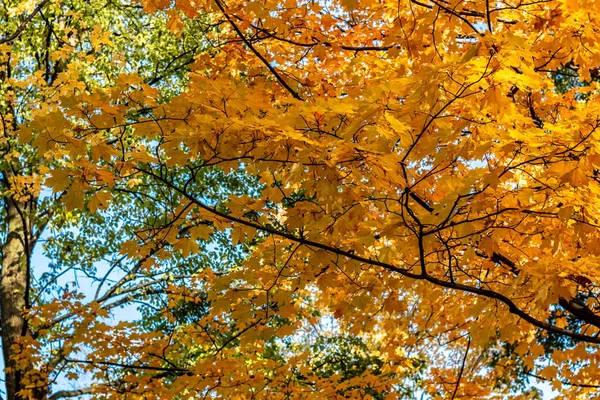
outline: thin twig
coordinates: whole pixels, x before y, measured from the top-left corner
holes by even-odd
[[[454,391],[451,399],[454,400],[456,396],[464,370],[467,358],[471,343],[471,337],[469,337],[466,350],[464,355],[463,358],[461,368],[459,373]]]
[[[564,380],[560,380],[561,384],[568,386],[576,387],[589,388],[600,388],[600,385],[588,384],[584,384],[574,383]],[[554,380],[547,378],[543,377],[530,372],[526,372],[526,375],[536,378],[536,379],[548,382],[552,382]]]
[[[489,33],[493,33],[493,30],[491,22],[490,9],[489,4],[489,0],[486,0],[486,17],[489,31],[491,32]]]
[[[88,364],[93,366],[99,369],[99,366],[116,367],[120,368],[141,370],[162,371],[169,372],[177,374],[187,374],[191,370],[179,368],[159,367],[144,365],[134,365],[114,362],[102,361],[96,361],[76,359],[65,359],[66,362]]]

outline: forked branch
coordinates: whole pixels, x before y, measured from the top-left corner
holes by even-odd
[[[183,196],[200,208],[226,220],[290,240],[296,243],[323,250],[369,265],[378,266],[390,271],[415,280],[424,280],[438,286],[467,293],[471,293],[503,303],[507,307],[509,312],[519,317],[533,325],[548,332],[569,337],[583,342],[600,344],[600,337],[595,335],[585,335],[567,329],[561,328],[536,318],[520,307],[509,297],[493,290],[463,284],[444,280],[427,274],[415,273],[409,269],[401,268],[389,263],[355,254],[353,250],[347,250],[328,244],[307,239],[302,236],[280,230],[270,226],[265,226],[258,223],[228,214],[206,204],[202,201],[163,177],[159,176],[151,170],[147,170],[137,167],[139,171],[155,179]]]

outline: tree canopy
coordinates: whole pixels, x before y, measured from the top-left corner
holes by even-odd
[[[89,396],[103,398],[541,398],[533,382],[546,381],[566,399],[599,397],[600,259],[600,5],[595,1],[555,0],[448,1],[298,0],[274,1],[208,0],[46,0],[4,2],[0,14],[3,21],[0,100],[3,208],[1,299],[2,342],[8,399]],[[41,245],[52,266],[42,274],[32,261],[35,247]],[[64,273],[87,278],[94,292],[64,282]],[[138,307],[141,318],[123,319],[121,307]]]

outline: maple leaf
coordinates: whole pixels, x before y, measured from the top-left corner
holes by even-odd
[[[107,208],[109,203],[113,196],[112,197],[111,193],[105,190],[101,190],[94,195],[90,200],[88,204],[88,207],[91,213],[95,213],[99,209],[103,210]]]

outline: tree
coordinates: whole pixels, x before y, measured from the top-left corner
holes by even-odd
[[[226,234],[209,235],[201,221],[185,226],[174,225],[187,209],[176,209],[181,197],[154,185],[143,177],[132,177],[124,186],[115,187],[109,182],[89,194],[65,191],[64,179],[69,175],[57,173],[48,180],[56,193],[41,190],[42,177],[48,170],[75,161],[42,154],[54,145],[28,129],[35,127],[35,115],[47,104],[51,108],[66,93],[74,92],[95,102],[98,92],[124,82],[141,84],[162,102],[180,92],[185,85],[188,68],[198,53],[211,48],[205,32],[212,27],[200,17],[192,21],[170,13],[148,16],[141,13],[141,7],[125,3],[73,2],[61,6],[44,1],[33,8],[29,3],[6,11],[3,17],[12,32],[1,39],[5,44],[4,109],[5,158],[3,166],[7,213],[14,213],[3,220],[7,238],[3,253],[24,263],[5,270],[3,318],[5,327],[14,322],[20,329],[4,330],[3,350],[6,362],[7,397],[62,398],[104,391],[108,388],[120,392],[128,390],[129,360],[141,354],[154,357],[147,347],[132,346],[126,354],[107,350],[99,364],[79,359],[85,353],[97,354],[101,345],[116,346],[110,335],[152,340],[158,335],[174,338],[190,325],[196,324],[207,312],[206,294],[201,291],[199,300],[186,297],[185,292],[196,285],[192,276],[206,267],[220,274],[239,262],[246,252],[239,246],[232,247]],[[230,193],[255,195],[256,181],[237,172],[225,173],[213,167],[194,175],[206,201],[219,205]],[[178,338],[160,348],[161,362],[166,363],[173,357],[183,368],[205,357],[205,351]],[[205,330],[225,348],[235,345],[234,323],[227,321],[221,326]],[[113,310],[137,303],[143,318],[136,326],[126,321],[110,322]],[[107,178],[101,165],[116,154],[109,146],[96,142],[91,147],[83,146],[98,163],[97,176]],[[67,380],[95,382],[91,373],[99,365],[104,366],[105,379],[96,384],[63,391]],[[51,261],[49,270],[42,273],[33,254],[40,239],[45,253]],[[132,261],[122,253],[134,251],[138,243],[151,245],[150,254],[136,254]],[[135,140],[128,126],[122,125],[121,140]],[[163,367],[160,378],[171,383],[173,371]],[[185,176],[187,169],[171,169],[171,178]],[[206,236],[204,240],[183,242],[191,234]],[[128,117],[136,119],[149,114],[143,108]],[[106,122],[105,115],[92,116],[92,124]],[[182,239],[175,248],[163,239]],[[272,345],[270,357],[283,359]],[[119,77],[123,70],[136,76]],[[22,20],[12,17],[23,10]],[[54,109],[55,116],[59,117],[62,109]],[[26,220],[27,230],[18,224]],[[89,283],[95,292],[84,289]],[[97,331],[92,338],[88,331]]]
[[[131,238],[135,225],[122,216],[139,217],[137,228],[144,229],[159,223],[153,215],[160,213],[160,203],[153,207],[147,202],[140,211],[131,208],[141,206],[124,193],[109,193],[105,191],[85,200],[93,212],[107,207],[106,200],[110,195],[116,201],[109,213],[92,215],[62,204],[62,190],[53,195],[41,189],[44,174],[60,160],[43,156],[20,129],[37,114],[46,112],[44,104],[51,104],[67,90],[85,91],[93,87],[111,86],[122,71],[136,71],[162,100],[175,94],[183,87],[188,66],[205,46],[204,33],[208,28],[199,20],[187,28],[168,21],[168,15],[150,16],[142,12],[141,7],[124,2],[97,2],[77,1],[58,3],[47,1],[37,2],[3,2],[0,14],[3,30],[0,42],[2,53],[0,64],[0,113],[2,129],[0,170],[2,174],[2,261],[1,304],[2,346],[6,376],[7,397],[13,400],[18,392],[41,399],[48,390],[48,379],[53,380],[52,369],[59,371],[64,360],[57,349],[73,330],[68,330],[68,321],[78,313],[65,313],[53,328],[62,330],[62,340],[44,344],[48,362],[25,360],[20,366],[15,358],[22,337],[34,338],[39,334],[32,326],[26,312],[32,308],[48,303],[52,305],[53,296],[63,296],[65,300],[77,298],[60,278],[71,270],[91,277],[102,283],[95,298],[102,296],[105,303],[119,297],[119,302],[107,308],[134,301],[147,286],[136,291],[134,285],[127,288],[126,296],[120,296],[112,280],[127,266],[118,254],[121,242]],[[35,246],[39,247],[40,239],[53,262],[50,270],[42,274],[33,257]],[[104,259],[111,263],[111,275],[96,270],[96,263]],[[105,156],[101,151],[109,149],[101,145],[94,148],[95,157]],[[137,275],[117,282],[121,285],[140,279]],[[29,379],[34,384],[24,384]]]
[[[77,76],[21,124],[19,137],[44,159],[56,160],[44,173],[69,210],[82,207],[81,197],[90,195],[89,209],[110,202],[109,193],[122,191],[158,193],[172,200],[168,221],[121,245],[122,254],[150,271],[176,249],[184,259],[201,252],[197,241],[219,234],[247,247],[248,259],[229,269],[206,268],[193,274],[193,284],[169,285],[160,314],[170,323],[178,312],[194,319],[140,333],[135,325],[106,326],[98,316],[98,303],[81,306],[68,297],[34,309],[30,320],[35,332],[45,331],[45,322],[57,308],[77,309],[79,330],[93,330],[98,340],[71,333],[71,349],[89,349],[72,363],[94,374],[107,396],[123,394],[160,397],[271,397],[402,396],[405,381],[419,382],[419,390],[433,398],[539,396],[527,388],[527,375],[548,380],[568,398],[593,398],[600,384],[597,367],[600,320],[597,283],[599,178],[598,135],[598,12],[596,3],[549,1],[517,2],[375,2],[368,0],[317,2],[213,2],[140,1],[146,12],[177,18],[197,12],[213,29],[206,38],[217,46],[195,58],[185,90],[164,99],[135,72],[116,78],[114,86],[77,89]],[[352,372],[335,361],[335,341],[321,345],[330,350],[329,369],[320,367],[310,346],[297,345],[324,318],[334,318],[342,333],[336,341],[349,361],[363,343],[366,354]],[[214,169],[245,174],[257,188],[245,194],[233,191],[225,204],[207,198],[199,176]],[[33,349],[64,334],[58,331],[21,338],[23,365],[32,365],[41,355]],[[121,338],[118,347],[109,335]]]

